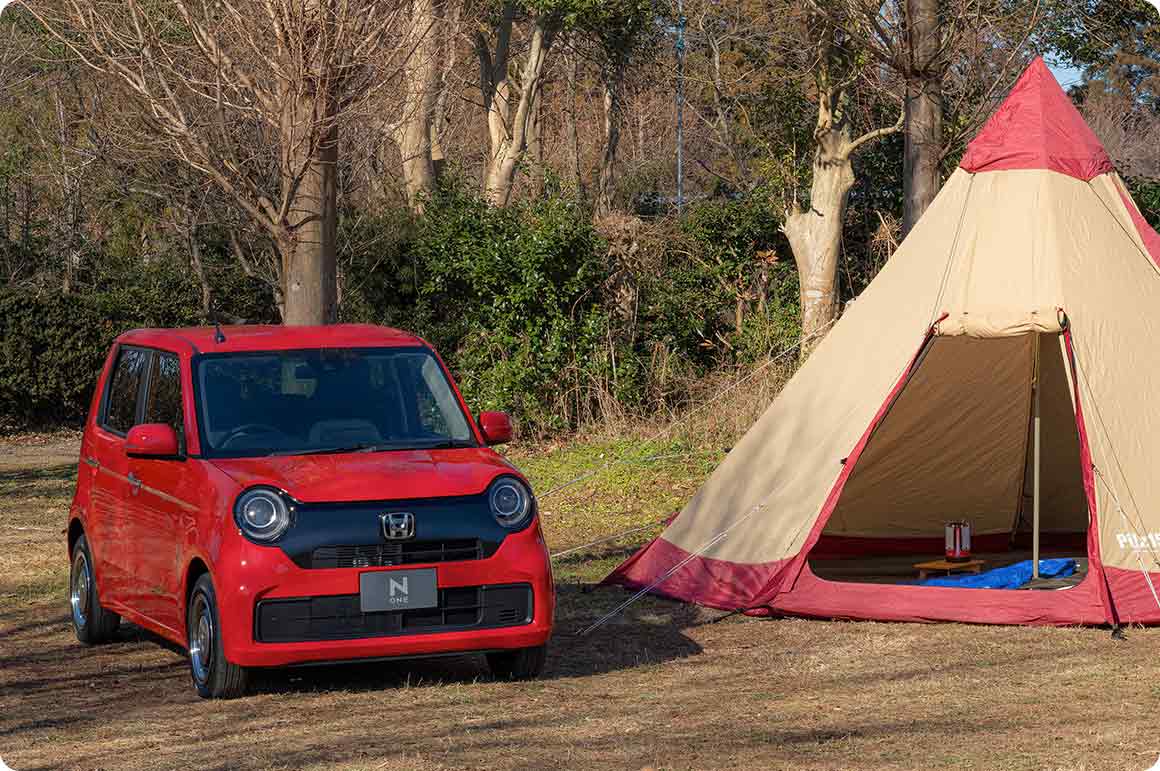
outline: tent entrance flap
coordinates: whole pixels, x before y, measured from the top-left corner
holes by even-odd
[[[1076,420],[1060,334],[1034,333],[1008,338],[934,337],[911,377],[862,452],[810,558],[906,555],[937,557],[941,551],[945,522],[963,520],[971,524],[977,552],[1017,552],[1030,547],[1035,529],[1035,501],[1040,502],[1039,528],[1045,553],[1066,545],[1068,554],[1086,557],[1083,539],[1088,523]],[[1036,401],[1038,405],[1040,448],[1036,465],[1035,438]]]

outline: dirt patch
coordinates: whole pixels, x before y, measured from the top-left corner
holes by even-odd
[[[688,606],[648,598],[585,638],[576,632],[625,598],[618,590],[581,591],[580,584],[632,550],[624,543],[567,557],[558,567],[560,619],[544,680],[521,685],[489,681],[479,658],[289,670],[265,675],[255,695],[232,702],[205,702],[193,695],[183,655],[130,625],[112,645],[84,649],[73,640],[65,614],[63,537],[59,532],[76,467],[47,460],[0,471],[0,693],[0,756],[14,769],[502,769],[584,768],[633,769],[780,768],[809,769],[1145,769],[1160,755],[1153,714],[1160,696],[1154,665],[1160,653],[1160,630],[1130,630],[1126,642],[1113,642],[1107,630],[985,627],[726,618]],[[616,510],[616,498],[575,496],[572,506]],[[588,536],[592,521],[562,503],[556,506]],[[555,546],[582,540],[562,526],[549,530]],[[639,483],[645,487],[670,484],[663,474]]]

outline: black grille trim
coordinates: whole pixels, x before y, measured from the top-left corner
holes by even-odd
[[[255,610],[255,641],[268,643],[311,642],[398,636],[528,625],[533,619],[533,593],[530,584],[512,584],[440,589],[437,608],[369,613],[361,613],[359,594],[266,600],[258,603]]]
[[[421,564],[479,560],[484,558],[484,549],[479,539],[461,539],[437,541],[393,542],[377,544],[320,547],[313,550],[308,567],[312,569],[387,567],[412,564]]]

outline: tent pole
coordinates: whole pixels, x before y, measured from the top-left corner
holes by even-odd
[[[1033,493],[1033,568],[1032,579],[1039,579],[1040,531],[1040,487],[1041,465],[1041,417],[1040,406],[1041,398],[1040,376],[1041,372],[1040,361],[1040,335],[1036,332],[1035,337],[1033,384],[1034,397],[1033,402],[1033,440],[1034,444]]]

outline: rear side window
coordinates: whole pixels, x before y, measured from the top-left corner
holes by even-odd
[[[103,426],[108,429],[123,434],[128,432],[136,423],[137,406],[141,383],[149,356],[147,351],[135,348],[121,348],[108,390]]]
[[[158,351],[153,356],[143,423],[161,423],[169,425],[174,429],[180,439],[183,435],[183,411],[179,360],[176,355]]]

